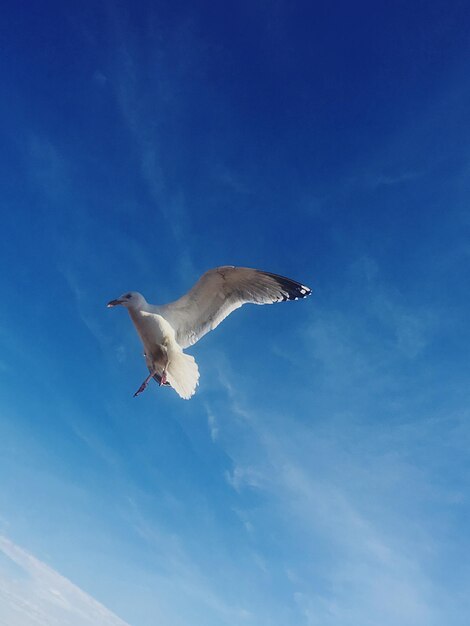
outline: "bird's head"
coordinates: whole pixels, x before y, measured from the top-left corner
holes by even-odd
[[[107,307],[113,307],[121,305],[127,308],[134,308],[136,309],[143,308],[146,303],[145,298],[140,293],[136,292],[126,292],[118,298],[108,302]]]

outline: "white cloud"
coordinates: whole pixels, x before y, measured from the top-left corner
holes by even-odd
[[[129,136],[139,156],[141,177],[156,212],[162,216],[171,232],[177,252],[175,262],[181,280],[186,281],[188,276],[196,277],[198,273],[192,260],[189,230],[191,221],[185,196],[182,190],[173,191],[170,184],[164,154],[162,134],[159,123],[164,108],[170,106],[175,91],[179,93],[179,86],[182,79],[176,71],[166,76],[161,64],[157,61],[154,67],[153,97],[159,106],[148,108],[142,105],[145,99],[142,95],[143,87],[148,97],[148,83],[141,85],[139,73],[139,63],[125,19],[117,7],[114,7],[111,14],[114,31],[119,44],[115,56],[115,67],[110,70],[109,81],[114,90],[115,96],[123,118],[128,128]],[[187,34],[184,27],[180,37],[176,34],[177,45],[187,46]],[[171,53],[162,42],[156,56]],[[191,46],[191,52],[186,58],[191,64],[196,56],[196,50]],[[166,46],[172,46],[166,41]]]
[[[273,575],[272,564],[281,558],[276,568],[283,569],[284,589],[292,588],[292,599],[297,608],[298,623],[307,626],[372,624],[421,626],[437,624],[442,615],[438,604],[445,599],[426,570],[426,562],[434,548],[427,524],[418,529],[412,524],[406,529],[405,518],[415,519],[417,510],[402,510],[400,488],[410,495],[424,486],[418,472],[398,457],[390,461],[385,453],[374,455],[369,449],[343,450],[344,438],[333,433],[326,435],[317,427],[306,428],[290,423],[288,438],[279,420],[272,416],[270,431],[246,432],[253,439],[257,458],[252,458],[252,451],[231,451],[237,464],[232,472],[226,474],[227,482],[243,497],[243,487],[256,487],[263,499],[254,510],[236,510],[239,517],[250,526],[250,534],[261,528],[263,534],[273,532],[282,546],[282,556],[260,551],[260,559],[266,560],[268,575]],[[379,446],[380,433],[370,430],[367,436]],[[358,427],[364,437],[367,426]],[[349,442],[356,437],[350,432]]]
[[[69,165],[55,145],[46,137],[41,137],[31,134],[28,138],[26,157],[30,168],[30,175],[32,180],[42,192],[47,200],[53,204],[62,202],[70,184],[70,180]]]
[[[235,466],[232,471],[226,471],[225,475],[228,483],[239,493],[244,487],[255,488],[261,488],[264,481],[263,477],[256,469],[249,467]]]
[[[56,571],[4,537],[0,535],[0,623],[10,626],[129,626],[128,624]]]
[[[382,174],[384,173],[377,174],[373,174],[366,178],[365,184],[372,187],[388,186],[395,185],[399,185],[415,179],[423,175],[422,173],[414,171],[405,171],[392,175]]]
[[[260,558],[283,573],[283,590],[291,590],[298,624],[328,626],[365,624],[425,626],[442,623],[447,611],[453,610],[454,623],[465,623],[464,610],[454,611],[450,594],[437,572],[447,555],[438,533],[452,533],[450,528],[443,529],[440,516],[447,508],[460,506],[459,493],[449,500],[449,489],[441,484],[440,471],[450,459],[444,445],[456,450],[455,434],[445,418],[430,414],[426,404],[421,409],[422,380],[426,380],[426,366],[419,360],[434,336],[438,312],[407,305],[400,294],[379,283],[379,266],[367,259],[353,267],[351,290],[360,282],[367,298],[367,308],[352,308],[346,317],[334,307],[318,305],[305,343],[308,354],[312,356],[312,386],[301,390],[304,409],[294,409],[283,415],[265,411],[256,389],[250,393],[249,381],[240,380],[243,396],[231,385],[228,364],[221,359],[219,377],[227,393],[224,407],[233,417],[224,421],[231,437],[221,436],[218,442],[232,459],[233,469],[224,476],[238,494],[237,514],[257,540],[269,536],[269,552],[259,545]],[[401,369],[411,359],[418,363],[412,387]],[[256,492],[246,495],[245,487],[256,487]]]
[[[219,432],[219,428],[217,423],[217,419],[215,415],[212,411],[210,407],[206,404],[205,406],[207,415],[209,432],[212,440],[215,443],[218,437]]]

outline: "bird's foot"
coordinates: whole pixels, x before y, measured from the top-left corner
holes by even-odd
[[[152,372],[144,381],[136,392],[135,391],[134,397],[136,397],[141,393],[147,388],[149,382],[153,376],[154,374],[154,372]]]
[[[136,397],[141,393],[147,388],[147,384],[144,382],[134,394],[133,398],[134,397]]]
[[[161,386],[166,384],[167,382],[166,373],[165,370],[162,374],[159,385]]]

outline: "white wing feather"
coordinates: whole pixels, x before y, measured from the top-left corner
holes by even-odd
[[[284,277],[250,268],[223,266],[208,271],[198,281],[188,293],[174,302],[154,308],[168,321],[175,331],[178,344],[183,348],[194,344],[207,333],[215,328],[232,312],[246,303],[263,304],[270,304],[281,301],[298,299],[310,295],[311,291],[308,287]]]

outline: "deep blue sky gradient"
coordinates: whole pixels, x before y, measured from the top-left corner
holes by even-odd
[[[266,626],[464,625],[468,619],[469,415],[469,337],[470,8],[467,2],[319,3],[260,2],[108,2],[94,3],[9,3],[2,19],[0,181],[2,296],[1,321],[0,519],[3,533],[55,568],[132,625]],[[152,303],[179,298],[206,269],[222,264],[254,266],[296,278],[315,289],[309,301],[270,307],[244,307],[191,350],[201,369],[201,385],[190,403],[155,385],[137,400],[131,396],[146,374],[140,345],[124,310],[106,310],[105,303],[127,289],[142,291]]]

